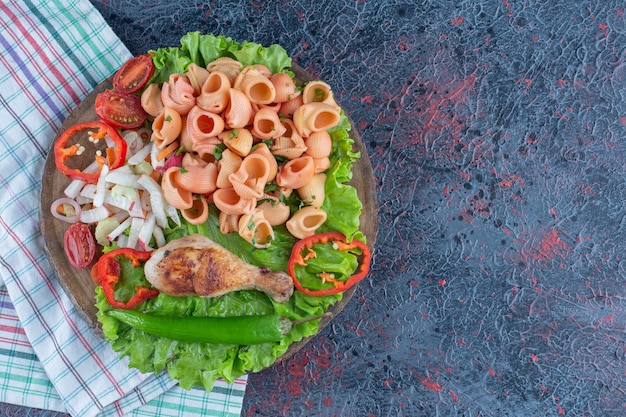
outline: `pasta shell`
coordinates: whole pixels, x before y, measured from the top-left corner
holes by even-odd
[[[276,93],[275,98],[275,102],[281,103],[286,102],[298,96],[301,92],[297,87],[294,81],[290,75],[285,73],[276,73],[271,76],[270,80],[274,86]]]
[[[312,133],[327,130],[337,125],[340,119],[340,112],[329,104],[318,102],[302,104],[293,114],[293,121],[300,135],[306,138]]]
[[[240,219],[241,215],[237,214],[228,214],[224,212],[220,212],[218,219],[219,220],[220,230],[221,234],[227,234],[233,232],[238,232],[239,217]]]
[[[216,71],[209,73],[207,70],[208,77],[202,86],[201,91],[196,100],[196,105],[205,110],[215,113],[220,113],[226,108],[230,96],[229,91],[231,87],[231,83],[226,74],[220,71]]]
[[[303,239],[314,234],[319,227],[326,221],[327,217],[326,212],[318,208],[311,206],[307,206],[300,209],[286,222],[286,226],[289,232],[298,239]]]
[[[191,150],[197,153],[200,158],[207,163],[215,161],[214,151],[217,146],[221,144],[221,141],[216,137],[212,137],[204,140],[200,142],[192,143]]]
[[[327,157],[324,157],[320,158],[314,158],[314,165],[315,167],[314,172],[316,173],[320,173],[325,171],[329,168],[331,163],[329,158]]]
[[[192,144],[193,144],[187,133],[186,120],[187,116],[181,116],[181,131],[179,137],[180,144],[182,148],[183,149],[187,151],[191,150],[192,148]]]
[[[158,84],[154,83],[148,85],[142,93],[141,98],[141,105],[144,110],[150,115],[156,118],[163,108],[163,104],[161,98],[161,90]]]
[[[304,203],[318,208],[322,206],[325,198],[325,189],[326,175],[322,173],[318,173],[313,175],[310,181],[303,186],[297,189],[298,194]]]
[[[277,226],[285,223],[289,219],[290,213],[290,208],[285,203],[280,202],[278,198],[266,195],[265,195],[262,202],[258,204],[257,208],[263,211],[265,219],[273,226]]]
[[[160,149],[162,149],[177,139],[181,132],[182,126],[182,120],[180,114],[172,108],[166,106],[160,114],[153,120],[152,127],[152,135],[151,137],[155,144]]]
[[[208,165],[208,163],[201,158],[200,155],[195,154],[191,152],[186,152],[183,157],[182,161],[182,165],[183,167],[188,169],[190,167],[195,166],[204,167]]]
[[[250,101],[243,92],[233,88],[229,89],[229,101],[224,111],[223,116],[226,123],[230,128],[242,128],[248,125],[252,119],[253,113]]]
[[[334,99],[334,95],[331,89],[330,85],[323,81],[319,80],[314,80],[307,83],[304,87],[302,94],[304,103],[322,102],[330,105],[335,108],[339,111],[340,108]]]
[[[276,177],[276,183],[281,187],[296,189],[304,186],[308,182],[310,181],[314,174],[314,160],[309,156],[303,156],[289,161],[281,167]]]
[[[209,76],[209,71],[205,68],[201,67],[194,63],[190,63],[187,68],[187,72],[185,74],[194,90],[194,95],[197,96],[200,94],[202,87]]]
[[[200,107],[194,106],[189,112],[186,119],[186,125],[187,133],[192,142],[201,142],[209,138],[215,137],[224,130],[224,121],[220,115],[201,109]]]
[[[295,128],[293,121],[289,119],[284,119],[282,123],[286,129],[283,135],[273,140],[272,149],[272,154],[285,157],[289,159],[294,159],[301,156],[307,149],[304,141]]]
[[[302,95],[298,95],[290,100],[282,103],[280,109],[278,113],[286,117],[293,117],[293,115],[298,108],[303,105],[303,100]]]
[[[306,149],[303,142],[301,137],[299,137],[301,143],[295,143],[290,137],[282,136],[273,140],[272,149],[272,153],[277,156],[281,156],[290,159],[294,159],[299,157],[303,154]]]
[[[193,203],[193,197],[192,193],[179,187],[175,180],[176,173],[180,171],[180,167],[170,167],[165,171],[161,180],[161,186],[165,200],[172,206],[178,209],[190,208]]]
[[[282,103],[262,104],[261,105],[253,103],[253,113],[263,108],[265,108],[273,111],[278,114],[282,105]]]
[[[267,76],[257,69],[252,67],[246,67],[238,76],[233,86],[244,93],[252,103],[261,104],[270,104],[275,101],[276,93],[274,86]]]
[[[218,171],[217,167],[213,162],[204,166],[196,165],[192,165],[179,169],[174,178],[175,182],[181,189],[189,191],[196,194],[208,194],[216,190],[217,186],[216,183]]]
[[[323,131],[319,132],[314,132],[309,135],[305,140],[304,138],[304,143],[307,149],[306,154],[311,156],[314,158],[319,158],[328,157],[332,151],[332,141],[330,136],[327,131]]]
[[[244,199],[238,194],[235,191],[231,186],[227,188],[218,188],[212,195],[213,202],[220,211],[229,214],[237,215],[249,213],[255,208],[257,200],[253,199]]]
[[[230,130],[223,132],[218,136],[227,147],[234,152],[240,156],[245,157],[250,153],[253,143],[253,139],[252,135],[248,129],[242,128]]]
[[[205,197],[200,195],[194,199],[191,207],[181,210],[181,214],[188,222],[192,224],[197,225],[204,223],[208,218],[209,214],[209,210],[207,201]]]
[[[216,182],[218,188],[222,188],[233,187],[229,179],[229,175],[237,171],[242,162],[242,158],[238,155],[229,149],[225,149],[222,153],[221,158],[217,163],[218,169],[218,176]]]
[[[253,135],[261,139],[268,139],[280,137],[285,133],[286,129],[283,125],[278,114],[270,109],[266,108],[262,108],[254,115],[253,126],[251,130]]]
[[[265,65],[259,64],[254,64],[249,66],[250,68],[255,70],[259,72],[264,76],[269,79],[271,77],[272,73]]]
[[[249,199],[257,199],[262,197],[269,173],[270,167],[268,162],[262,155],[256,154],[251,154],[244,158],[237,171],[229,175],[228,178],[234,189],[242,198]]]
[[[255,248],[265,248],[270,246],[274,238],[274,234],[273,229],[269,222],[264,218],[262,210],[255,209],[250,213],[242,215],[239,220],[238,231],[239,235],[245,240],[252,244]]]
[[[278,165],[276,160],[274,156],[268,146],[264,143],[259,143],[250,154],[258,154],[263,156],[268,161],[270,169],[269,170],[267,182],[272,181],[275,179],[278,169]]]
[[[187,77],[182,74],[175,73],[171,74],[167,82],[163,83],[161,90],[161,98],[163,105],[173,108],[181,115],[186,115],[195,104],[194,90]]]
[[[232,86],[242,67],[242,64],[234,59],[229,57],[221,57],[211,62],[207,66],[207,70],[210,72],[219,71],[225,74],[228,78]]]

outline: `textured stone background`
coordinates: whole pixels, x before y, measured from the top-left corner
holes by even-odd
[[[380,209],[380,226],[371,278],[360,285],[349,305],[321,334],[287,362],[250,377],[242,416],[626,416],[626,206],[626,143],[626,4],[620,1],[483,1],[212,1],[96,0],[92,2],[135,55],[160,46],[176,45],[185,32],[198,30],[266,44],[280,43],[301,66],[330,83],[338,99],[359,129],[374,166]],[[53,413],[1,405],[0,416],[57,416]]]

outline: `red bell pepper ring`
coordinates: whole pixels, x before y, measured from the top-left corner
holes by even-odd
[[[371,257],[371,253],[367,245],[363,242],[355,239],[347,243],[346,236],[339,232],[326,232],[307,237],[297,242],[292,249],[292,253],[288,262],[288,271],[293,281],[295,287],[304,294],[312,296],[321,296],[337,294],[346,290],[353,286],[365,278],[369,272]],[[326,282],[331,282],[334,287],[326,289],[314,290],[304,288],[297,278],[295,266],[307,266],[306,260],[316,257],[316,253],[312,250],[312,246],[316,244],[327,244],[330,243],[337,245],[337,249],[343,251],[355,249],[360,249],[362,253],[362,257],[358,270],[345,281],[336,280],[329,274],[323,273],[319,274],[320,278]]]
[[[125,162],[127,150],[127,143],[116,129],[103,122],[97,121],[78,123],[65,130],[57,140],[54,145],[55,162],[57,169],[71,179],[81,180],[91,183],[97,182],[100,174],[100,170],[92,173],[87,173],[79,169],[69,167],[66,164],[69,158],[78,154],[81,145],[75,144],[68,146],[70,140],[78,133],[85,130],[91,131],[94,138],[104,138],[107,134],[114,144],[113,151],[106,154],[114,156],[108,160],[109,169],[114,169],[123,166]],[[101,167],[105,162],[104,158],[96,156],[96,159]]]
[[[135,286],[136,293],[126,302],[120,301],[115,298],[115,285],[119,280],[121,269],[119,262],[115,259],[118,257],[124,257],[130,260],[135,268],[143,262],[148,260],[152,253],[148,251],[141,251],[129,248],[118,248],[105,253],[100,257],[97,263],[97,276],[95,279],[92,273],[92,279],[97,282],[98,280],[103,289],[104,294],[111,306],[118,309],[130,309],[147,299],[156,297],[160,291],[142,286]]]

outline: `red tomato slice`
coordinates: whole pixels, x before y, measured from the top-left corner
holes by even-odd
[[[64,235],[64,249],[69,262],[75,267],[80,269],[87,268],[93,260],[95,255],[95,242],[92,234],[87,225],[83,223],[73,223],[67,230]]]
[[[110,90],[106,90],[96,96],[95,105],[95,112],[104,122],[114,127],[122,129],[135,129],[142,126],[147,116],[141,105],[141,99],[135,95],[117,92]]]
[[[130,58],[115,74],[113,80],[113,86],[116,91],[122,93],[132,94],[142,89],[147,83],[151,77],[154,71],[154,65],[152,59],[149,55],[146,54]]]

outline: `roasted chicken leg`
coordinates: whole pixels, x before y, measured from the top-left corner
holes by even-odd
[[[154,251],[150,259],[145,263],[144,268],[146,279],[161,292],[173,296],[182,296],[195,295],[207,297],[215,297],[234,291],[255,289],[264,292],[277,302],[287,301],[293,293],[293,282],[289,275],[281,271],[272,271],[268,268],[251,265],[204,235],[194,234],[170,242],[164,246]]]

